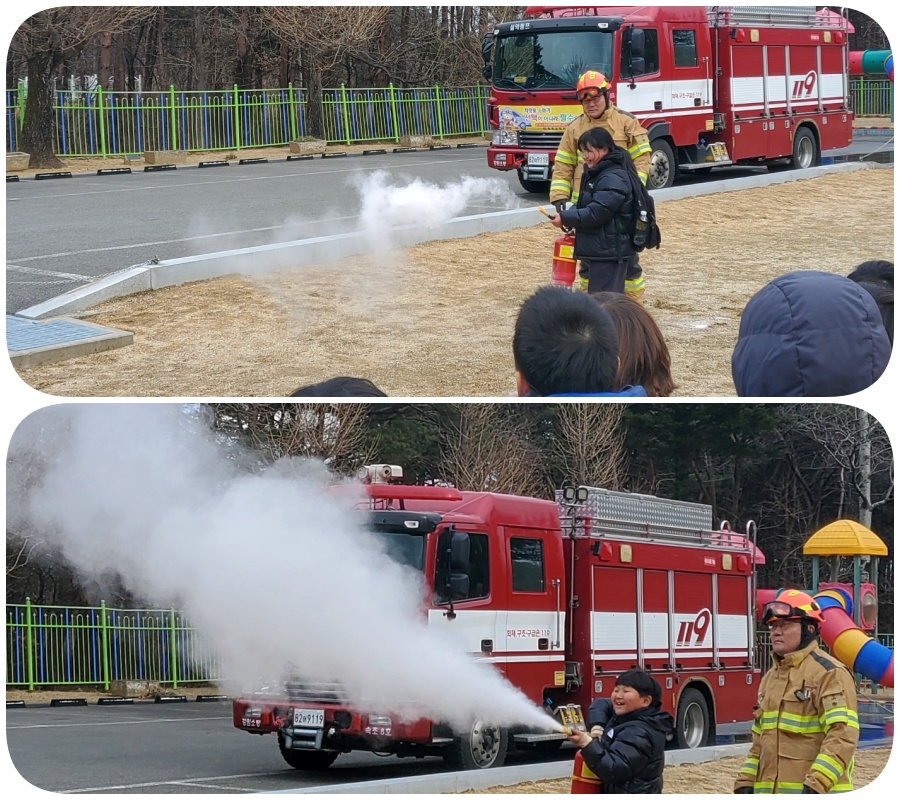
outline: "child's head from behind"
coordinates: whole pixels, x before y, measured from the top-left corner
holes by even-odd
[[[620,674],[616,680],[611,699],[614,711],[617,715],[621,715],[644,708],[659,705],[661,697],[661,688],[658,682],[648,673],[640,669],[631,669]]]

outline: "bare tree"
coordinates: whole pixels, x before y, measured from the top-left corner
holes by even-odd
[[[375,6],[338,6],[316,7],[290,6],[264,6],[259,8],[261,23],[268,26],[299,55],[304,87],[307,91],[307,113],[306,120],[309,131],[315,136],[324,136],[324,121],[321,96],[325,76],[350,56],[367,61],[370,53],[377,52],[380,35],[390,8]]]
[[[578,403],[560,405],[557,411],[559,437],[556,446],[557,454],[564,466],[567,480],[575,484],[617,489],[621,486],[625,466],[624,443],[623,406],[618,404],[600,404]]]
[[[523,436],[502,405],[465,403],[457,406],[457,416],[446,430],[442,470],[449,482],[461,489],[540,496],[541,490],[541,459],[539,451]]]
[[[280,404],[216,404],[212,407],[215,419],[215,427],[237,437],[267,464],[288,457],[318,458],[325,461],[333,472],[346,475],[351,474],[372,458],[371,448],[366,442],[366,405],[357,403],[326,404],[314,403],[284,403]]]
[[[798,408],[796,427],[826,452],[839,472],[842,492],[841,507],[847,509],[842,515],[853,515],[863,525],[870,528],[874,509],[891,501],[893,494],[893,458],[891,445],[886,433],[880,423],[863,410],[854,407],[832,404],[804,404]]]
[[[135,7],[65,6],[38,12],[23,23],[14,35],[10,50],[26,61],[28,86],[20,143],[22,150],[31,154],[31,167],[58,167],[62,165],[55,153],[55,123],[52,92],[52,78],[58,67],[66,61],[77,56],[103,33],[115,34],[128,29],[157,12],[153,7]]]

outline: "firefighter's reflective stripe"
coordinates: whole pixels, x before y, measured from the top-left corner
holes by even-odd
[[[574,794],[579,793],[600,793],[601,786],[601,782],[598,776],[590,770],[583,760],[580,749],[576,752],[573,767],[570,793]]]
[[[632,146],[628,148],[628,152],[632,159],[635,160],[642,155],[651,153],[651,147],[648,139],[645,135],[641,137],[635,137],[635,142]]]
[[[748,756],[745,760],[739,771],[740,773],[748,775],[755,778],[757,774],[759,763],[759,758]]]
[[[837,707],[827,711],[820,719],[823,729],[826,730],[833,725],[838,724],[846,724],[854,728],[859,729],[858,714],[854,711],[846,707]]]
[[[643,274],[633,279],[626,279],[625,284],[625,288],[626,292],[639,292],[645,288],[645,282]]]

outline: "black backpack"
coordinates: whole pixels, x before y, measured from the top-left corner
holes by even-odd
[[[630,158],[626,158],[627,167],[626,171],[629,176],[634,200],[631,224],[632,243],[636,252],[640,252],[646,249],[659,249],[661,242],[661,233],[657,222],[655,210],[655,203],[648,189],[642,182]],[[647,213],[647,226],[645,232],[639,231],[638,224],[642,210]]]

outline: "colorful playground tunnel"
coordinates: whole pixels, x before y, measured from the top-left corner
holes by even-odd
[[[857,673],[885,687],[894,687],[894,651],[873,639],[855,624],[852,618],[852,599],[844,589],[830,588],[816,594],[815,598],[823,612],[824,622],[820,630],[821,638],[833,655]]]
[[[855,624],[852,617],[852,599],[846,590],[832,587],[813,595],[823,611],[824,624],[820,628],[821,639],[833,655],[853,671],[882,686],[893,687],[893,671],[894,651],[875,640]],[[760,615],[764,605],[775,597],[779,590],[761,589],[757,591],[757,608]]]

